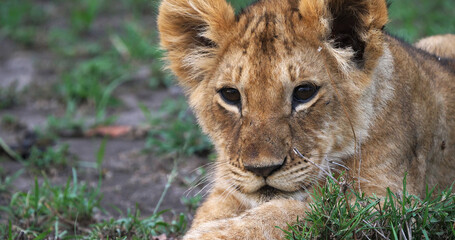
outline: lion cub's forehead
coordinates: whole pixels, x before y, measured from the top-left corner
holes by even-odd
[[[233,85],[230,87],[237,87],[241,88],[245,87],[258,85],[265,86],[284,86],[288,85],[293,86],[302,82],[310,80],[316,83],[321,83],[324,74],[323,67],[324,62],[320,52],[312,47],[306,47],[302,44],[289,52],[279,52],[274,53],[267,50],[252,51],[251,49],[256,47],[254,43],[247,47],[251,50],[246,49],[240,44],[231,45],[224,55],[218,67],[218,85]],[[274,48],[284,47],[282,42],[276,41],[272,44]]]
[[[271,1],[261,1],[248,8],[242,13],[238,17],[236,33],[236,42],[247,54],[255,56],[259,54],[279,57],[285,53],[290,53],[296,46],[297,36],[294,30],[294,26],[299,20],[299,14],[298,9],[292,7],[285,1],[280,1],[273,6]]]
[[[269,56],[262,54],[252,55],[248,54],[244,54],[242,49],[234,48],[227,53],[219,67],[219,73],[217,79],[218,88],[227,86],[236,87],[243,89],[254,88],[257,86],[270,87],[277,89],[288,86],[293,86],[307,80],[318,80],[321,70],[321,65],[316,63],[320,62],[312,57],[312,53],[306,54],[303,52],[297,52],[294,54],[285,55],[280,57],[271,55]]]
[[[222,64],[220,67],[224,72],[222,79],[237,85],[246,86],[260,85],[273,87],[277,88],[280,85],[293,85],[293,82],[309,78],[321,69],[317,65],[322,63],[318,48],[318,43],[310,42],[303,36],[298,36],[294,30],[296,24],[300,24],[298,9],[291,6],[288,1],[280,1],[272,6],[272,1],[260,1],[247,9],[238,16],[237,26],[232,34],[233,38],[229,43],[224,54]]]

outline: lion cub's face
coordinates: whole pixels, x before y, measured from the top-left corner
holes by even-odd
[[[326,169],[331,162],[340,159],[327,156],[329,152],[333,156],[335,148],[340,155],[352,143],[352,135],[349,131],[342,133],[343,129],[350,130],[339,101],[335,97],[332,83],[326,71],[325,54],[327,53],[322,42],[313,43],[292,34],[292,24],[285,21],[298,14],[289,12],[287,16],[269,12],[264,15],[246,14],[240,18],[235,38],[226,47],[225,52],[210,80],[201,92],[193,93],[204,95],[204,103],[200,97],[192,97],[192,103],[198,109],[198,105],[204,105],[201,109],[209,110],[209,114],[201,118],[202,123],[215,141],[220,153],[219,173],[226,182],[238,191],[259,199],[281,196],[299,196],[315,181],[319,179],[321,172],[318,168],[295,154],[292,148],[296,148],[315,163]],[[349,83],[340,84],[338,78],[338,92],[349,92]],[[358,91],[350,91],[354,99]]]
[[[357,107],[370,83],[365,73],[370,63],[364,59],[365,43],[359,40],[358,36],[345,36],[341,39],[323,35],[336,30],[325,29],[329,23],[315,13],[313,18],[305,18],[302,12],[306,7],[296,1],[265,1],[257,3],[235,18],[230,7],[221,1],[191,1],[179,23],[176,17],[165,17],[185,5],[184,1],[164,1],[161,8],[159,23],[163,46],[168,49],[172,69],[181,77],[181,83],[189,89],[190,101],[204,130],[213,140],[219,155],[217,170],[217,184],[224,184],[231,191],[235,191],[253,202],[260,202],[282,197],[301,199],[305,197],[305,190],[341,163],[342,158],[353,154],[354,142],[349,120],[360,126],[368,125],[368,119],[360,115],[361,110]],[[202,14],[195,19],[195,26],[189,26],[192,14]],[[299,157],[294,149],[302,153],[306,158]],[[207,4],[214,4],[212,10]],[[185,39],[185,33],[192,37]],[[201,32],[191,33],[190,29]],[[352,25],[361,24],[353,21]]]

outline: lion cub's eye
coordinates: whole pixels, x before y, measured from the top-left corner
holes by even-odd
[[[225,102],[232,105],[236,105],[240,104],[241,97],[240,93],[237,89],[231,88],[222,88],[219,92]]]
[[[293,98],[294,102],[299,103],[305,103],[309,101],[315,96],[319,89],[319,87],[312,83],[305,83],[295,88],[293,92]]]

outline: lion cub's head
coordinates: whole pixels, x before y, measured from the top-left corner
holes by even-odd
[[[158,21],[162,46],[167,50],[170,66],[188,92],[190,102],[204,131],[211,137],[219,154],[217,169],[217,182],[255,203],[279,197],[303,198],[305,189],[337,166],[347,164],[341,162],[354,154],[354,132],[357,140],[368,137],[368,130],[390,93],[377,85],[387,81],[393,68],[387,46],[383,40],[382,28],[387,21],[386,2],[381,0],[262,0],[246,8],[242,13],[235,15],[232,7],[223,0],[163,0]],[[293,149],[298,149],[306,158],[300,158]]]

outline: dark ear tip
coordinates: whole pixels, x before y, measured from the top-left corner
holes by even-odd
[[[336,35],[333,37],[335,42],[335,47],[338,48],[345,48],[351,46],[353,46],[355,43],[355,41],[352,35],[350,34],[341,33],[341,34]]]
[[[329,11],[331,11],[333,21],[331,25],[331,34],[330,38],[334,40],[334,47],[339,48],[347,48],[351,47],[354,52],[353,61],[359,66],[361,66],[364,60],[364,54],[366,43],[362,36],[368,31],[373,29],[382,30],[387,20],[386,0],[333,0],[335,1],[328,1],[332,3],[331,6],[329,2]],[[370,24],[369,22],[371,18],[372,22]]]
[[[354,52],[355,52],[354,55],[353,59],[356,63],[361,64],[363,61],[363,55],[365,47],[365,42],[364,42],[354,33],[346,34],[348,33],[341,33],[333,36],[334,42],[334,47],[339,48],[346,48],[351,47]]]

